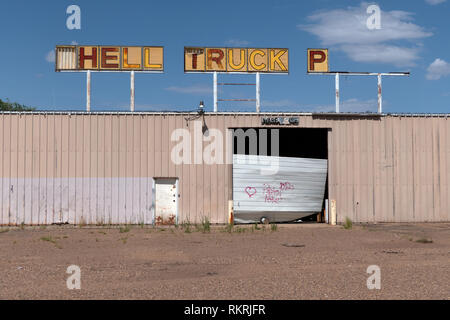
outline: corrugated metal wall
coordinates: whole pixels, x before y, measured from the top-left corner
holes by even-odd
[[[171,142],[171,134],[175,128],[185,128],[194,136],[194,124],[185,120],[186,114],[74,113],[0,113],[0,180],[0,224],[46,224],[63,222],[76,223],[151,223],[153,216],[152,184],[154,177],[179,177],[179,221],[199,222],[205,215],[214,223],[226,223],[228,216],[228,200],[232,198],[232,166],[228,164],[187,164],[175,165],[171,160],[171,150],[178,142]],[[329,191],[331,200],[336,198],[338,221],[342,222],[347,216],[357,222],[449,221],[450,173],[450,135],[447,117],[425,117],[393,116],[371,117],[336,115],[300,115],[300,127],[316,127],[329,128]],[[226,114],[206,114],[205,121],[209,129],[217,128],[224,133],[228,127],[261,127],[260,114]],[[210,143],[203,142],[204,147]]]

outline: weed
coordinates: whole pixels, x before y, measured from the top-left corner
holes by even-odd
[[[25,225],[23,221],[20,225],[20,229],[23,230],[25,229]]]
[[[352,229],[352,220],[350,218],[346,217],[345,219],[345,223],[343,225],[344,229]]]
[[[261,230],[261,229],[256,222],[255,224],[254,222],[253,228],[252,226],[253,230]]]
[[[243,233],[247,231],[249,229],[241,227],[236,227],[235,230],[236,233]]]
[[[66,239],[69,237],[66,235],[64,235],[63,238]]]
[[[129,225],[125,225],[124,227],[120,227],[119,230],[120,233],[126,233],[130,231],[131,229]]]
[[[126,237],[119,239],[124,243],[122,244],[126,244],[128,239],[129,238]]]
[[[99,242],[99,240],[100,239],[96,238],[96,242]]]
[[[421,238],[415,241],[415,242],[419,243],[423,243],[425,244],[429,243],[433,243],[433,241],[434,240],[425,238]]]
[[[1,230],[0,228],[0,233],[5,233],[9,231],[11,229],[7,228],[2,228]]]
[[[98,233],[105,235],[106,235],[106,232],[102,231],[98,231]]]
[[[50,236],[46,237],[41,237],[40,240],[50,242],[54,244],[57,248],[62,249],[62,248],[57,242],[57,241]]]
[[[271,225],[271,231],[273,232],[277,231],[278,225],[273,223]]]
[[[40,225],[40,229],[43,230],[47,229],[46,228],[46,225]]]
[[[186,221],[181,224],[181,228],[184,229],[185,233],[189,233],[193,232],[191,230],[191,223],[188,221]]]
[[[225,232],[232,233],[234,225],[234,223],[230,223],[228,224],[227,224],[224,230]]]
[[[206,217],[205,216],[202,220],[201,225],[201,229],[203,233],[210,232],[210,222],[208,218]]]

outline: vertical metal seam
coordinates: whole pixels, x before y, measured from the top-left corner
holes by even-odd
[[[57,180],[57,172],[58,164],[57,160],[58,154],[58,148],[56,136],[57,136],[56,127],[56,115],[53,115],[53,132],[54,148],[55,156],[54,161],[55,159],[54,168],[54,172],[52,185],[53,189],[52,194],[53,192],[53,220],[51,221],[55,222],[55,207],[56,209],[55,202],[55,183]]]
[[[92,119],[92,114],[88,114],[88,124],[89,130],[88,145],[87,156],[89,160],[88,163],[89,168],[88,171],[88,200],[89,198],[88,204],[88,208],[89,220],[92,224],[93,218],[91,207],[92,194],[91,192],[92,172],[92,127],[91,123]]]
[[[392,219],[394,223],[396,214],[395,213],[396,207],[395,203],[396,199],[396,191],[395,193],[396,181],[395,176],[396,170],[396,166],[395,168],[396,162],[395,163],[396,153],[395,148],[396,146],[394,136],[394,129],[395,125],[393,124],[392,123],[391,130],[392,150],[392,155],[391,153],[392,161],[392,172],[393,192],[393,206]]]
[[[431,126],[431,168],[432,170],[431,175],[432,195],[432,209],[433,207],[431,221],[434,221],[435,217],[435,191],[434,187],[435,183],[434,178],[435,169],[434,162],[434,142],[435,138],[434,131],[434,122],[433,118],[430,118]]]
[[[17,129],[16,142],[17,140],[16,147],[17,158],[16,175],[16,202],[15,224],[17,225],[19,220],[19,170],[19,165],[21,160],[19,158],[19,144],[20,136],[19,134],[20,130],[19,130],[21,114],[20,113],[17,117],[17,124],[16,131]]]
[[[413,193],[412,197],[413,213],[413,221],[415,221],[415,209],[416,211],[415,204],[415,197],[416,199],[415,190],[415,158],[416,154],[415,145],[415,133],[414,129],[415,119],[413,118],[411,122],[412,122],[411,129],[412,130],[411,141],[412,155],[411,153],[412,161],[412,189]]]
[[[120,194],[119,189],[120,169],[120,136],[121,138],[120,132],[121,122],[119,116],[118,118],[118,139],[117,144],[118,142],[117,148],[118,152],[118,159],[117,178],[117,190],[118,194],[117,201],[117,221],[119,224],[120,220]]]
[[[42,119],[41,121],[41,116],[38,117],[39,123],[39,135],[38,154],[39,154],[38,159],[38,185],[38,206],[37,210],[38,216],[38,224],[40,224],[41,220],[41,139],[42,139],[41,135],[42,135],[41,129],[41,125]]]
[[[5,224],[4,217],[4,186],[3,188],[5,178],[4,171],[4,155],[5,157],[4,142],[5,138],[4,137],[4,120],[5,116],[6,115],[2,114],[2,118],[1,123],[2,124],[1,128],[2,132],[1,143],[1,156],[2,160],[1,167],[1,178],[2,176],[1,182],[2,180],[1,187],[2,191],[1,196],[1,201],[0,208],[1,206],[0,216],[0,220],[1,218],[0,224],[3,225]]]
[[[23,176],[24,177],[23,184],[24,188],[22,189],[24,190],[23,199],[24,203],[23,204],[23,219],[22,223],[25,224],[26,222],[26,186],[27,180],[26,173],[27,161],[26,163],[27,157],[27,147],[26,149],[27,143],[27,117],[25,114],[24,119],[24,145],[24,166],[23,171],[24,169]]]
[[[129,149],[128,142],[128,137],[129,133],[128,124],[128,115],[126,115],[125,118],[125,157],[124,155],[125,162],[124,166],[125,172],[124,195],[124,204],[125,202],[124,211],[125,223],[128,223],[127,208],[129,204],[127,202],[128,198],[127,191],[128,183],[127,179],[128,169],[127,164],[128,166],[128,147]]]

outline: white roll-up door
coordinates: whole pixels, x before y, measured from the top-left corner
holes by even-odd
[[[316,159],[246,155],[233,155],[233,203],[236,222],[257,222],[263,217],[268,218],[271,222],[292,221],[321,211],[323,202],[327,173],[327,159]]]

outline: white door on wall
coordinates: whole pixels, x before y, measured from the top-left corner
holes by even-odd
[[[178,210],[178,179],[174,178],[156,178],[155,181],[155,224],[174,224],[177,222]]]

